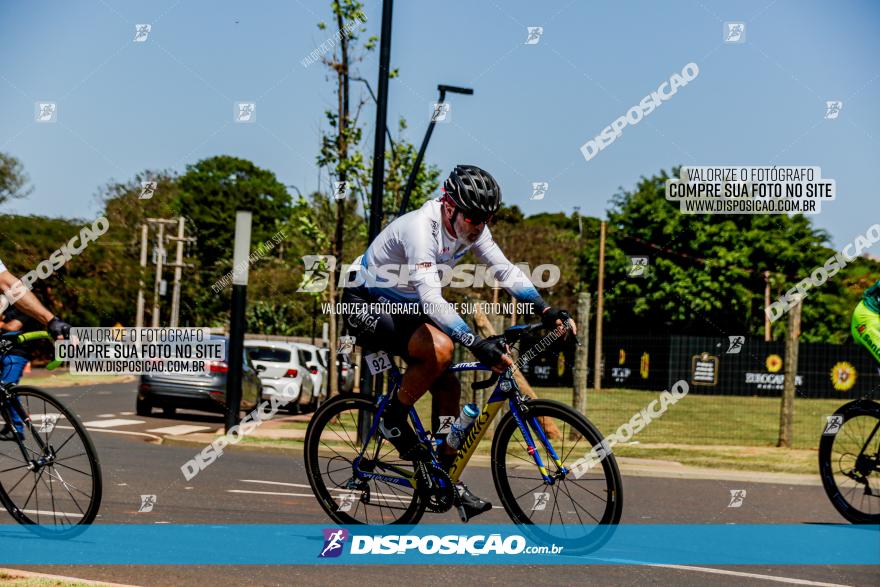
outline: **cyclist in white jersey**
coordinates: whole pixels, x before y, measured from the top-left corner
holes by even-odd
[[[15,328],[23,328],[29,317],[45,327],[57,339],[69,337],[71,326],[50,312],[20,280],[8,270],[4,263],[0,260],[0,316],[3,322],[0,326],[0,330],[6,331]],[[26,351],[18,348],[4,354],[0,360],[0,383],[18,383],[30,358]],[[12,425],[20,435],[25,427],[17,412],[13,410],[13,422],[0,422],[0,441],[12,439]]]
[[[501,190],[494,178],[487,172],[475,166],[458,165],[443,184],[443,196],[393,221],[376,238],[348,276],[349,286],[344,289],[342,301],[359,311],[345,315],[346,327],[362,347],[373,350],[385,350],[405,358],[408,365],[399,391],[384,412],[380,430],[404,458],[416,462],[418,475],[427,476],[430,457],[407,421],[408,410],[429,389],[433,395],[435,412],[442,416],[457,416],[461,392],[460,383],[455,375],[446,371],[452,361],[454,342],[464,344],[484,364],[499,373],[514,363],[505,347],[476,335],[441,294],[441,272],[453,267],[469,250],[486,265],[499,283],[520,302],[531,303],[546,325],[555,328],[567,323],[576,335],[576,328],[568,312],[548,307],[526,275],[508,260],[493,239],[487,225],[501,205]],[[491,504],[471,493],[462,482],[456,486],[458,498],[470,517],[491,509]],[[375,308],[375,302],[413,305],[406,311],[388,313]],[[455,457],[456,451],[444,443],[440,461],[447,469]]]

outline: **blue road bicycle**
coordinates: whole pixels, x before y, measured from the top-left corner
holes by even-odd
[[[569,553],[593,550],[607,539],[610,528],[619,523],[622,509],[622,481],[613,453],[588,468],[573,469],[572,465],[602,441],[602,435],[583,415],[563,403],[523,396],[510,369],[471,386],[476,390],[495,386],[482,411],[462,442],[456,458],[446,473],[440,467],[433,435],[426,431],[414,408],[410,412],[410,421],[422,441],[435,449],[432,488],[417,487],[413,463],[401,460],[393,446],[378,433],[378,422],[391,397],[390,392],[377,399],[358,395],[339,396],[324,403],[313,415],[306,434],[304,450],[308,480],[323,510],[338,524],[417,524],[425,512],[443,513],[455,507],[454,485],[472,458],[490,467],[501,505],[510,518],[538,538],[566,546]],[[526,334],[543,327],[539,324],[510,327],[497,337],[512,347]],[[504,404],[510,406],[495,430],[490,443],[480,443]],[[492,371],[479,362],[453,364],[448,371]],[[401,375],[392,363],[390,371],[392,392],[400,387]]]

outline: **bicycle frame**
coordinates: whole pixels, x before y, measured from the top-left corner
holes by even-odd
[[[528,450],[545,481],[550,485],[554,484],[557,478],[564,477],[569,472],[556,453],[536,417],[525,418],[521,406],[522,402],[518,387],[511,372],[507,369],[499,378],[479,416],[473,424],[458,450],[457,455],[448,472],[453,483],[457,482],[483,437],[488,430],[489,425],[501,409],[504,401],[508,400],[511,412],[528,446]],[[378,411],[358,456],[352,463],[356,475],[362,479],[375,479],[403,486],[414,487],[411,474],[396,467],[388,466],[405,477],[393,477],[369,471],[361,471],[358,466],[370,441],[376,433],[381,416],[389,401],[393,392],[399,389],[402,379],[400,372],[392,365],[390,375],[393,384],[389,393],[380,397],[377,404]],[[532,428],[560,470],[556,477],[550,477],[529,428]],[[413,406],[409,413],[416,431],[422,441],[434,447]],[[491,371],[479,362],[453,364],[447,371],[452,372],[475,371]],[[432,452],[436,465],[436,450]]]

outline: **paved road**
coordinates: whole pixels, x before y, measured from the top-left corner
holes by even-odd
[[[105,486],[100,523],[222,523],[325,524],[328,520],[309,491],[301,458],[235,448],[227,451],[217,462],[187,483],[178,467],[193,456],[198,447],[154,443],[170,426],[215,429],[222,424],[219,416],[183,411],[174,418],[134,416],[135,387],[131,383],[52,390],[75,410],[92,431],[102,462]],[[646,584],[705,585],[764,584],[769,583],[857,585],[880,584],[880,571],[875,567],[680,567],[636,566],[472,567],[464,569],[445,567],[369,567],[333,567],[333,582],[399,578],[393,584],[405,582],[468,584],[538,582],[567,585],[588,582],[597,585]],[[666,479],[625,475],[624,523],[841,523],[841,519],[829,504],[820,487],[812,486],[704,480]],[[326,585],[329,578],[309,567],[257,566],[189,566],[185,567],[99,566],[20,566],[27,570],[139,585],[209,585],[213,587],[246,583],[261,585]],[[470,468],[465,477],[475,492],[492,499],[495,495],[488,469]],[[740,508],[728,508],[732,489],[745,489],[747,497]],[[481,523],[509,522],[502,510],[496,509],[479,518]],[[156,504],[151,513],[138,513],[142,495],[157,495]],[[425,517],[432,523],[459,523],[455,513]],[[258,548],[283,548],[279,545],[254,545]]]

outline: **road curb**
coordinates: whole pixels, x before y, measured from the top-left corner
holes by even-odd
[[[47,574],[28,571],[10,568],[4,568],[0,567],[0,574],[4,574],[14,578],[19,578],[23,579],[34,578],[75,582],[81,584],[100,586],[125,587],[139,587],[131,584],[114,583],[68,576]]]
[[[808,486],[822,486],[818,473],[814,475],[726,469],[715,469],[686,466],[674,461],[659,460],[652,464],[649,459],[618,457],[618,463],[622,474],[635,477],[644,477],[678,479],[725,481],[735,481],[747,483],[776,484]],[[162,444],[181,446],[205,447],[217,438],[219,434],[207,433],[194,433],[189,435],[171,436],[163,436]],[[302,455],[302,446],[290,447],[240,443],[235,445],[229,444],[224,450],[240,450],[262,452],[273,454]],[[489,467],[489,458],[481,455],[474,455],[469,464],[484,467]]]

